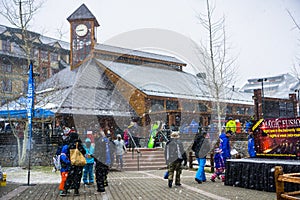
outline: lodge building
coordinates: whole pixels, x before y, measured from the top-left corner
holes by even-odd
[[[44,81],[62,69],[69,65],[69,43],[48,37],[42,35],[31,31],[25,31],[27,42],[25,46],[24,35],[21,29],[8,27],[6,26],[0,25],[0,78],[1,82],[0,89],[1,89],[0,96],[1,100],[0,104],[2,105],[7,102],[17,99],[22,94],[27,94],[28,66],[28,58],[34,62],[35,73],[40,75],[36,77],[36,81],[40,82]],[[29,49],[27,54],[26,49]]]
[[[216,118],[212,117],[214,112],[213,105],[214,100],[209,93],[204,83],[203,78],[184,72],[185,63],[174,57],[97,43],[96,36],[96,28],[101,25],[87,7],[83,4],[67,18],[70,24],[70,67],[59,72],[39,86],[37,90],[44,91],[40,93],[46,101],[52,104],[46,107],[56,113],[56,124],[68,123],[74,125],[79,130],[83,132],[90,128],[86,125],[80,126],[90,117],[89,121],[98,121],[101,127],[107,129],[124,128],[132,120],[142,127],[144,136],[150,131],[148,125],[158,120],[178,127],[187,124],[194,120],[205,126],[215,122]],[[226,92],[228,97],[221,100],[226,106],[226,115],[243,120],[249,119],[254,113],[252,94],[239,92],[228,88]],[[56,89],[48,90],[55,85]]]

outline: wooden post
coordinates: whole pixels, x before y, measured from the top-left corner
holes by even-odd
[[[280,175],[283,175],[283,170],[281,166],[275,166],[274,178],[275,178],[276,194],[277,200],[282,200],[283,198],[282,199],[281,194],[285,193],[284,192],[284,183],[283,181],[279,181],[278,179]]]
[[[193,155],[192,157],[193,153],[194,152],[189,152],[189,168],[192,169],[193,167],[193,163],[192,165],[193,161]]]

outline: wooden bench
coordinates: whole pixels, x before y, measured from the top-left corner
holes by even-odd
[[[293,173],[283,174],[283,169],[281,166],[277,166],[275,167],[274,178],[275,178],[276,194],[277,200],[288,199],[296,200],[300,200],[300,191],[286,192],[284,190],[284,183],[286,182],[300,184],[300,173]]]
[[[208,162],[207,161],[205,167],[210,167],[210,172],[212,172],[213,174],[214,170],[214,155],[213,153],[209,153],[206,157],[206,159]],[[197,159],[196,158],[193,152],[189,152],[188,160],[189,164],[189,168],[192,169],[194,165],[197,165],[198,167],[198,163],[194,163],[193,161]]]

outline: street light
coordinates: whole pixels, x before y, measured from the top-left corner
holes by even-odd
[[[259,79],[256,81],[261,82],[262,90],[262,115],[264,118],[265,109],[264,94],[264,89],[263,82],[268,80],[266,79],[268,78],[263,78]]]

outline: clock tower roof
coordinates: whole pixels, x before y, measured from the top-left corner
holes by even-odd
[[[95,21],[95,26],[99,27],[99,24],[97,20],[93,14],[91,12],[86,6],[85,4],[82,4],[79,8],[72,13],[67,19],[69,22],[78,20],[82,20],[91,19]]]

